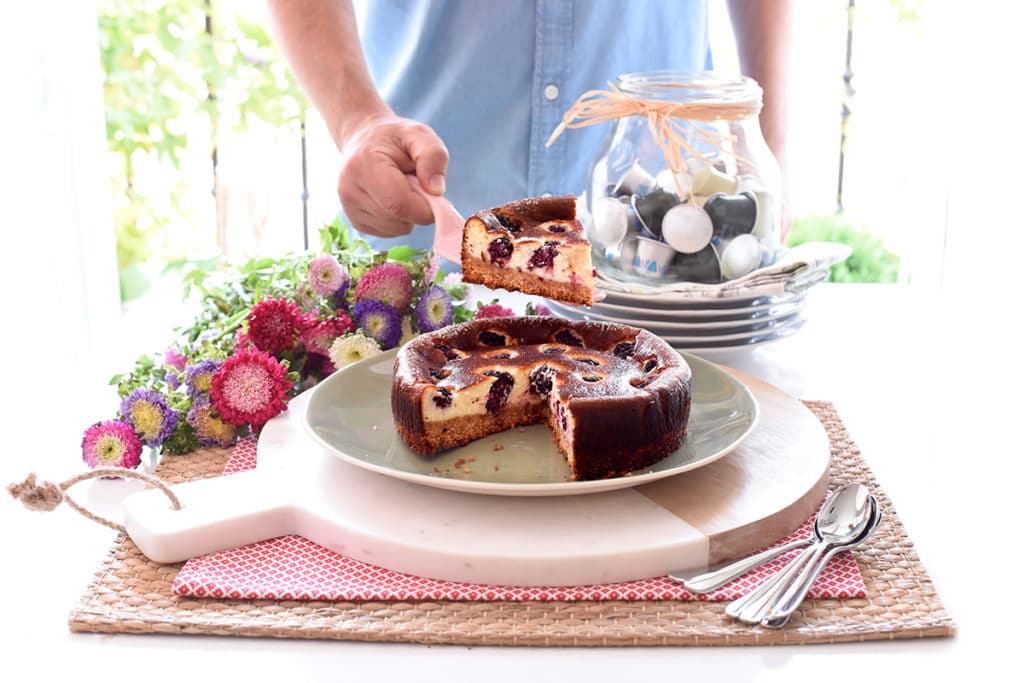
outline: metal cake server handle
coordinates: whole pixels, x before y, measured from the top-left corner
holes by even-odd
[[[683,584],[686,589],[694,594],[705,594],[720,588],[753,569],[766,563],[773,559],[790,551],[810,544],[814,539],[810,537],[776,547],[770,548],[755,554],[710,571],[704,571],[700,574],[691,576],[682,570],[674,571],[668,575],[670,579]]]

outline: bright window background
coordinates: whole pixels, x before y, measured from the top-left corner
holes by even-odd
[[[119,304],[112,223],[125,206],[109,181],[120,161],[104,148],[102,68],[96,49],[94,4],[66,1],[57,4],[75,21],[48,22],[39,3],[18,3],[1,27],[4,71],[17,104],[3,108],[3,186],[8,224],[3,233],[8,290],[32,284],[32,297],[14,297],[24,317],[38,317],[42,306],[64,312],[40,343],[63,349],[107,344],[119,311],[168,311],[180,298],[180,270],[166,268],[169,262],[214,260],[225,262],[315,245],[318,226],[338,214],[335,186],[338,157],[314,111],[306,118],[306,208],[309,230],[304,236],[301,140],[294,126],[276,126],[252,117],[243,128],[227,114],[219,120],[217,141],[219,203],[215,201],[210,120],[199,107],[174,123],[189,140],[176,167],[153,153],[133,157],[134,190],[152,212],[167,214],[171,202],[178,204],[177,217],[152,236],[146,258],[136,267],[150,283],[144,297]],[[1006,206],[1015,196],[1021,156],[1014,60],[1022,11],[1016,3],[947,3],[940,0],[861,0],[854,14],[851,115],[847,132],[843,202],[846,217],[876,235],[901,258],[899,281],[929,291],[962,291],[994,278],[1010,278],[1016,273],[1022,221]],[[848,11],[847,0],[797,0],[792,50],[792,92],[789,178],[794,215],[825,214],[835,211]],[[736,59],[724,2],[712,0],[712,31],[719,68],[736,70]],[[266,30],[265,4],[233,0],[213,0],[218,12],[236,14],[253,30]],[[271,49],[221,58],[264,61],[280,71],[280,57]],[[224,90],[217,95],[244,101],[245,93]],[[162,92],[170,86],[154,78],[150,86]],[[118,0],[99,0],[101,12]],[[230,24],[215,17],[214,31]],[[152,12],[169,4],[152,1]],[[139,50],[157,39],[141,39]],[[123,0],[127,8],[143,0]],[[238,45],[252,45],[240,35]]]

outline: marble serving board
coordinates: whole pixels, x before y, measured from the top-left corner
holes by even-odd
[[[644,579],[681,569],[705,567],[752,552],[783,537],[809,518],[825,496],[830,449],[823,426],[801,402],[751,377],[729,370],[750,388],[759,403],[760,417],[752,432],[733,452],[699,469],[640,486],[587,495],[540,497],[513,497],[475,494],[419,485],[353,466],[337,458],[308,436],[301,422],[309,391],[293,400],[288,411],[266,425],[258,443],[258,465],[255,470],[174,486],[183,508],[173,511],[162,493],[150,489],[129,496],[124,503],[125,529],[144,554],[158,562],[169,563],[288,534],[298,534],[345,556],[400,572],[436,579],[494,585],[582,585]]]

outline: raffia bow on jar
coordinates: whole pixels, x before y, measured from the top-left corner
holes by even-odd
[[[681,259],[674,256],[713,252],[717,263],[730,242],[742,233],[752,234],[762,248],[740,272],[722,260],[711,281],[726,280],[745,274],[762,264],[760,256],[775,251],[779,245],[779,217],[776,209],[781,180],[778,165],[762,136],[757,117],[762,107],[762,89],[751,78],[725,78],[713,73],[655,72],[623,75],[606,90],[590,90],[579,97],[547,141],[549,147],[566,131],[606,122],[615,123],[592,166],[588,196],[595,224],[591,235],[598,248],[599,271],[607,248],[609,260],[633,238],[661,243],[668,255],[665,264],[611,263],[632,277],[687,280],[687,272],[677,272]],[[678,204],[689,204],[686,210],[670,211]],[[595,206],[605,200],[605,207]]]

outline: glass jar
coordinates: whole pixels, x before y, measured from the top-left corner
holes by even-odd
[[[655,285],[680,282],[717,283],[741,277],[776,260],[780,254],[781,178],[778,164],[764,140],[758,120],[763,92],[753,79],[724,77],[715,73],[653,72],[622,75],[615,84],[626,110],[637,113],[616,119],[591,167],[584,222],[598,272],[611,280]]]

